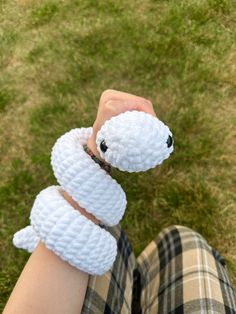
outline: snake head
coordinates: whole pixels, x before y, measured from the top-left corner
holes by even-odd
[[[107,120],[97,134],[96,141],[97,148],[102,158],[112,166],[122,171],[135,172],[145,171],[156,166],[161,164],[173,151],[173,138],[170,129],[161,121],[157,118],[147,113],[135,110],[133,111],[127,111],[111,118],[110,120]]]

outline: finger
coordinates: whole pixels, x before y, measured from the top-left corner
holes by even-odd
[[[127,99],[122,101],[120,100],[110,100],[108,101],[98,110],[96,119],[93,126],[95,133],[98,131],[105,122],[105,121],[110,119],[110,118],[126,111],[131,111],[133,110],[142,111],[152,115],[156,117],[156,115],[153,109],[153,107],[151,103],[145,103],[140,101],[136,99],[131,99],[127,100]]]
[[[131,94],[124,92],[119,91],[111,89],[107,89],[109,90],[105,90],[102,94],[100,100],[101,105],[105,104],[107,101],[112,100],[137,100],[146,103],[151,103],[151,101],[145,98]]]
[[[147,103],[149,104],[145,103],[145,104],[140,102],[137,108],[138,111],[142,111],[150,114],[156,117],[156,114],[153,107],[152,103]]]
[[[126,111],[130,111],[134,110],[143,111],[152,115],[156,115],[153,109],[152,104],[148,103],[143,103],[145,102],[135,99],[126,99],[124,100],[110,100],[105,103],[103,112],[108,116],[114,116]]]
[[[134,110],[136,109],[138,105],[137,101],[131,100],[122,101],[120,100],[109,100],[101,106],[98,111],[97,116],[95,123],[97,125],[100,127],[105,121],[110,119],[110,118],[119,114],[126,111],[130,110]]]

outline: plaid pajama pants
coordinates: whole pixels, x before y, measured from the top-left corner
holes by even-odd
[[[147,313],[175,314],[188,313],[219,313],[236,314],[236,296],[228,277],[225,262],[218,252],[213,249],[200,234],[186,227],[180,226],[172,226],[163,230],[144,250],[136,259],[126,236],[119,226],[106,229],[117,239],[118,253],[113,268],[102,276],[90,276],[82,312],[84,314],[90,313],[121,314],[130,313],[134,314]]]

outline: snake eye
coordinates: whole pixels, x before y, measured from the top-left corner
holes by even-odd
[[[168,148],[172,146],[173,142],[173,140],[171,136],[169,134],[169,136],[166,143],[167,143],[167,146]]]
[[[106,145],[105,140],[103,140],[100,144],[100,148],[103,153],[105,153],[108,148]]]

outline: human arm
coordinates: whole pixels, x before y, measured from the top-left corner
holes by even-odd
[[[41,241],[30,257],[10,297],[5,309],[4,313],[68,313],[79,313],[82,307],[86,291],[88,279],[88,275],[67,263],[63,261],[56,255],[45,247]],[[92,137],[88,140],[88,145],[97,157],[100,157],[97,152],[95,143],[96,133],[107,119],[122,112],[129,110],[142,110],[141,103],[145,110],[151,110],[151,103],[140,97],[111,90],[102,94],[99,105],[98,114],[93,129]],[[95,218],[88,214],[71,200],[65,192],[64,197],[75,207],[90,219],[96,222]]]
[[[81,271],[64,261],[50,250],[40,241],[35,250],[31,255],[28,260],[14,288],[3,313],[6,314],[34,314],[75,313],[80,313],[85,295],[88,281],[88,274]]]

